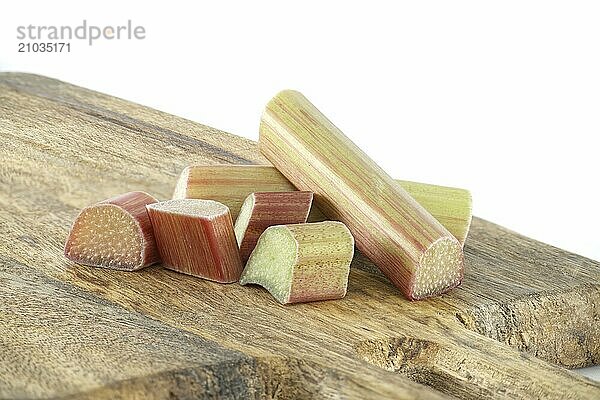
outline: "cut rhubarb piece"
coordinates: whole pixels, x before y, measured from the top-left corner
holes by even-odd
[[[297,224],[306,222],[310,211],[313,198],[312,192],[292,191],[294,192],[258,192],[250,194],[244,202],[234,227],[236,237],[240,250],[240,254],[242,262],[246,262],[257,242],[261,234],[269,227],[275,225]]]
[[[229,210],[225,205],[211,200],[182,199],[171,200],[150,205],[147,207],[154,231],[159,252],[165,267],[179,272],[222,283],[237,282],[242,271],[242,266]]]
[[[106,200],[83,209],[76,218],[74,222],[66,242],[64,252],[67,258],[77,263],[92,266],[131,271],[140,269],[160,261],[151,224],[145,206],[158,202],[155,198],[145,192],[130,192]]]
[[[264,231],[249,259],[240,279],[241,285],[258,284],[265,288],[282,304],[338,299],[344,298],[347,290],[349,272],[354,250],[354,240],[348,228],[342,222],[326,221],[326,222],[271,226]]]
[[[260,165],[196,165],[185,168],[180,175],[172,199],[182,199],[186,198],[215,200],[224,204],[229,207],[233,219],[235,220],[246,197],[254,192],[283,192],[296,190],[292,184],[272,166]]]

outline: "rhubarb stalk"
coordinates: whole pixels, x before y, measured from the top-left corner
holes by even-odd
[[[300,190],[313,191],[318,205],[325,215],[332,219],[344,222],[355,237],[358,249],[373,261],[407,298],[413,300],[420,299],[446,292],[460,283],[463,277],[464,261],[462,246],[456,238],[371,159],[352,142],[300,93],[293,91],[282,91],[269,102],[262,116],[259,135],[259,149],[286,178]]]

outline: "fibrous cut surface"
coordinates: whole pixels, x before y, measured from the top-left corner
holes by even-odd
[[[296,263],[297,257],[297,243],[289,230],[283,226],[275,226],[266,230],[261,236],[257,244],[248,261],[240,280],[240,284],[258,284],[266,289],[281,303],[288,303],[292,281],[293,269]]]
[[[420,299],[446,292],[460,284],[463,277],[463,252],[462,254],[460,243],[452,238],[442,238],[433,244],[423,255],[415,274],[412,295],[413,299]]]
[[[209,219],[223,214],[227,212],[228,208],[224,205],[218,202],[209,200],[202,200],[192,201],[185,199],[175,199],[153,204],[152,209],[176,214]]]
[[[102,204],[88,207],[82,211],[75,221],[66,244],[65,253],[68,258],[81,264],[126,270],[138,269],[142,262],[142,252],[143,240],[140,228],[136,220],[122,208],[111,204]]]

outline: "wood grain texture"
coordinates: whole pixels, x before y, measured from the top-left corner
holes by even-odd
[[[259,149],[287,179],[299,189],[314,192],[315,200],[322,212],[330,219],[345,223],[353,234],[358,249],[377,265],[380,270],[396,285],[405,297],[411,300],[419,300],[447,292],[460,284],[464,274],[464,257],[461,244],[452,234],[363,151],[346,136],[301,93],[291,90],[284,90],[272,98],[267,104],[261,118],[259,133]],[[424,163],[433,162],[426,157],[422,158]]]
[[[143,190],[161,199],[170,198],[179,172],[190,163],[267,163],[258,153],[255,143],[180,118],[51,79],[33,75],[0,73],[0,132],[5,143],[0,148],[0,336],[0,398],[178,398],[195,397],[226,398],[373,398],[438,399],[451,397],[488,399],[495,398],[595,399],[600,396],[598,384],[561,368],[597,364],[600,359],[598,322],[600,264],[522,236],[475,217],[465,246],[466,272],[464,283],[450,294],[413,304],[398,296],[395,287],[360,254],[355,257],[351,270],[347,297],[339,301],[278,306],[264,289],[217,284],[154,266],[132,273],[74,265],[63,257],[62,249],[72,220],[83,206],[126,191]]]

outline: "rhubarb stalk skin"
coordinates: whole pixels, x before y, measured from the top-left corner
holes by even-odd
[[[157,244],[164,266],[176,271],[221,283],[231,283],[237,281],[242,271],[242,266],[236,241],[229,209],[223,204],[210,200],[183,199],[181,200],[171,200],[149,205],[147,209],[154,229]]]
[[[208,199],[217,201],[228,206],[233,219],[237,218],[242,205],[247,196],[254,192],[283,192],[296,191],[295,187],[272,166],[258,165],[193,165],[184,169],[180,175],[172,199],[183,199],[187,198],[198,199]]]

